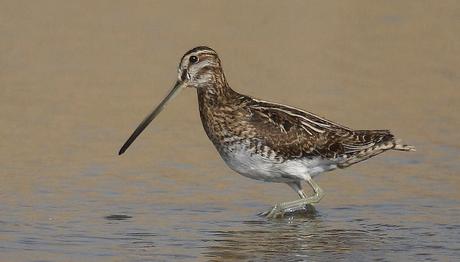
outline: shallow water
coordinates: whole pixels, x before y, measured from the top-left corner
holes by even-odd
[[[299,260],[330,261],[334,259],[353,261],[381,260],[386,261],[419,260],[453,261],[460,257],[460,134],[460,103],[460,6],[454,1],[418,3],[358,2],[313,3],[199,2],[166,3],[156,2],[28,2],[0,2],[1,49],[0,70],[0,198],[0,261],[144,261]],[[417,145],[415,153],[389,152],[349,168],[325,174],[316,179],[326,194],[314,213],[304,216],[270,221],[255,215],[275,203],[296,199],[296,195],[288,186],[253,181],[236,174],[226,167],[203,132],[198,116],[195,90],[185,90],[122,157],[115,154],[129,134],[166,92],[175,79],[178,60],[187,49],[200,44],[210,45],[220,53],[228,80],[235,90],[265,99],[297,106],[358,129],[390,129],[408,143]]]

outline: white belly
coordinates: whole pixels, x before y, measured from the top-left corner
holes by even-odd
[[[306,180],[309,177],[313,177],[323,172],[332,170],[338,167],[334,163],[329,160],[313,159],[303,159],[287,160],[281,163],[272,158],[254,154],[244,148],[231,148],[233,149],[221,153],[222,158],[231,169],[242,175],[253,179],[266,181],[269,182],[289,182]]]

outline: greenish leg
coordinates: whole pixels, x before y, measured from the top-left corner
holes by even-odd
[[[304,209],[306,205],[311,205],[309,204],[317,203],[321,200],[324,195],[323,191],[311,178],[307,179],[307,183],[311,186],[315,193],[313,196],[306,197],[302,198],[302,194],[304,196],[306,195],[299,193],[301,190],[301,188],[297,186],[301,184],[299,183],[293,186],[294,185],[288,184],[300,195],[301,199],[289,202],[286,202],[275,205],[271,210],[260,214],[269,218],[274,218],[283,217],[285,213],[292,212]]]

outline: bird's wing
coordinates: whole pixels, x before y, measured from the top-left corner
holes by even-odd
[[[253,126],[253,130],[257,130],[256,135],[275,150],[289,158],[296,157],[309,157],[338,158],[346,156],[348,158],[367,150],[371,149],[380,144],[393,140],[393,135],[387,130],[354,130],[339,124],[333,122],[311,113],[295,108],[283,105],[257,100],[254,99],[248,106],[252,113],[249,124]]]

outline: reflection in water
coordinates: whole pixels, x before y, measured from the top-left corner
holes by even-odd
[[[315,217],[291,220],[265,221],[249,221],[245,223],[250,226],[243,230],[221,230],[209,232],[218,238],[212,241],[205,255],[212,258],[218,258],[227,259],[231,258],[246,259],[256,258],[261,259],[289,259],[313,257],[325,257],[323,252],[330,253],[329,258],[337,257],[341,257],[348,252],[355,252],[370,244],[376,245],[381,242],[379,236],[367,231],[358,229],[342,229],[332,228],[322,221],[320,216]]]

